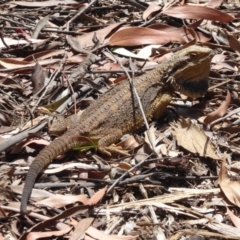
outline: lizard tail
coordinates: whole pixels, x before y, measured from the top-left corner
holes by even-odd
[[[27,174],[23,191],[21,202],[20,212],[23,214],[27,214],[27,203],[29,198],[36,179],[38,175],[47,165],[51,163],[53,159],[57,157],[58,155],[62,154],[71,149],[77,144],[73,137],[68,135],[62,135],[62,136],[56,139],[50,144],[43,149],[37,156],[30,166],[29,170]]]

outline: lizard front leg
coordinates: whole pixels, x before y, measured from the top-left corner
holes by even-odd
[[[158,120],[163,114],[165,110],[171,101],[172,99],[172,93],[173,95],[172,91],[166,91],[166,92],[162,94],[160,98],[157,98],[157,100],[154,104],[153,118],[156,120]]]

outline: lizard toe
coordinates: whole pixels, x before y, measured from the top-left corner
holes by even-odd
[[[115,145],[110,145],[112,146],[102,147],[98,148],[98,150],[102,153],[106,155],[111,156],[114,154],[125,156],[129,156],[128,151],[121,149],[123,148]]]

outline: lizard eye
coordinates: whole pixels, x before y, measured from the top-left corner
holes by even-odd
[[[193,57],[193,59],[197,57],[198,56],[197,52],[190,52],[189,54],[192,59]]]

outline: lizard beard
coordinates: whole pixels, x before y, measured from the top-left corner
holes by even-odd
[[[207,79],[203,79],[196,81],[191,81],[193,80],[185,81],[181,82],[181,84],[182,85],[178,86],[179,91],[185,95],[192,98],[195,98],[203,96],[207,91],[208,89],[208,79],[206,78]]]

